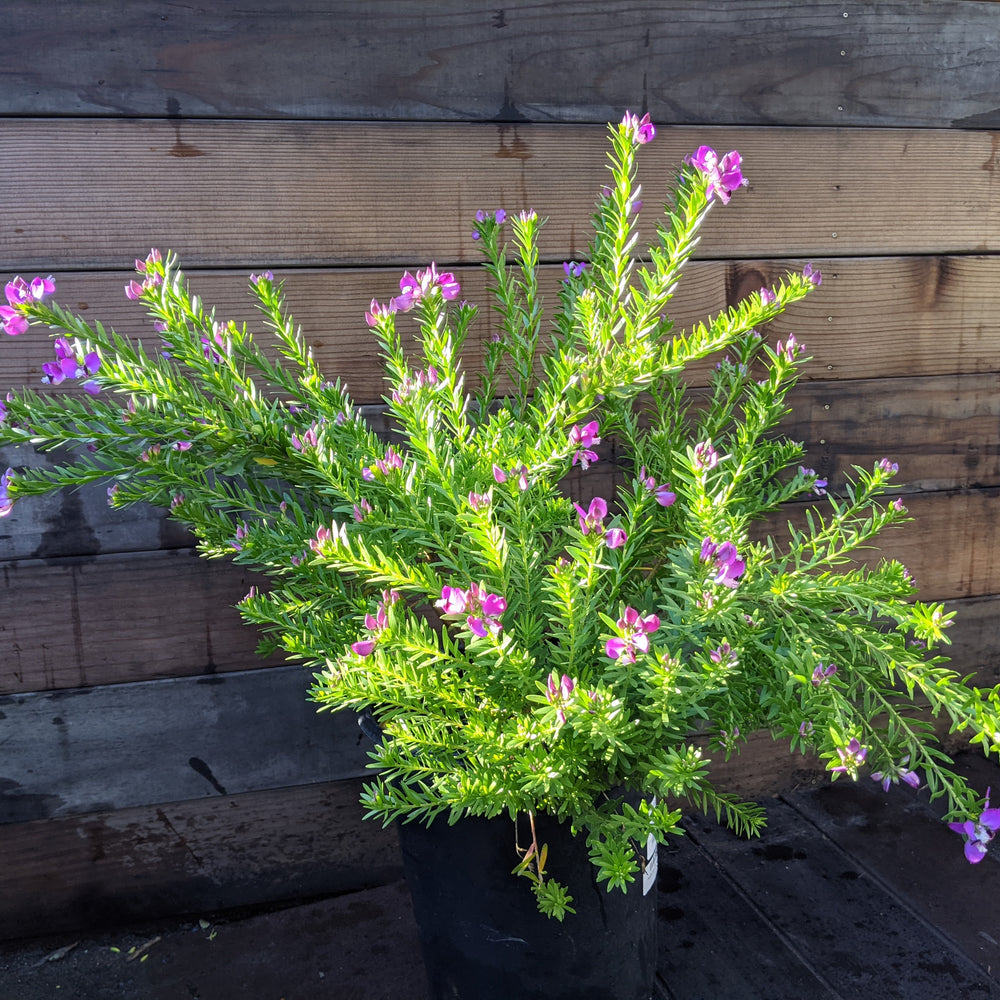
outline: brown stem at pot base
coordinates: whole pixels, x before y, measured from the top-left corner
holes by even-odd
[[[515,849],[519,855],[524,854],[524,856],[511,874],[524,875],[535,884],[540,886],[544,885],[545,865],[547,859],[548,847],[546,843],[539,847],[533,812],[529,811],[527,814],[531,831],[531,842],[527,849],[522,849],[517,842],[517,824],[515,819]]]

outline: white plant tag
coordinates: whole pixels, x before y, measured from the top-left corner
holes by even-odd
[[[646,863],[643,873],[643,895],[648,894],[655,884],[658,871],[658,846],[654,835],[650,834],[647,839],[646,854]],[[655,807],[657,799],[653,798],[650,805]]]

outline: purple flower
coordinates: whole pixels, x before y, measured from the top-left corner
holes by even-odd
[[[981,861],[987,852],[987,846],[995,836],[1000,827],[1000,809],[989,807],[989,790],[988,788],[984,808],[977,820],[969,820],[962,822],[953,822],[948,824],[949,829],[961,834],[965,839],[964,851],[966,858],[970,863],[975,864]]]
[[[867,748],[862,747],[857,738],[852,738],[846,748],[837,747],[837,752],[842,762],[838,765],[828,767],[832,773],[849,773],[855,775],[858,767],[862,765],[867,755]]]
[[[694,449],[692,464],[695,471],[706,471],[713,468],[718,464],[719,458],[718,454],[712,445],[711,441],[705,441],[697,444]]]
[[[600,497],[595,497],[591,501],[586,512],[577,502],[573,505],[577,512],[580,530],[585,536],[592,531],[598,534],[603,533],[603,520],[606,516],[608,510],[606,501]]]
[[[468,495],[468,501],[473,510],[477,513],[489,507],[492,501],[492,494],[489,492],[482,494],[471,491]]]
[[[601,439],[598,433],[599,425],[596,419],[582,426],[576,424],[571,428],[568,437],[570,445],[576,448],[571,464],[576,465],[578,461],[584,471],[589,465],[598,460],[599,455],[591,449],[600,443]]]
[[[820,661],[815,668],[812,675],[811,682],[815,687],[819,687],[828,682],[832,676],[836,674],[837,670],[836,664],[832,663],[825,665]]]
[[[898,463],[891,462],[888,458],[883,457],[877,464],[877,468],[882,471],[889,474],[897,474],[899,469]]]
[[[775,354],[780,357],[782,356],[789,362],[794,361],[796,356],[803,352],[803,346],[797,342],[794,334],[790,334],[786,342],[778,341],[775,346]]]
[[[762,287],[759,292],[762,305],[766,306],[771,305],[777,302],[777,297],[771,289],[764,287]]]
[[[646,474],[646,468],[644,465],[640,471],[639,479],[641,483],[646,489],[655,494],[655,498],[657,503],[664,507],[670,507],[676,500],[676,494],[670,490],[670,483],[664,483],[657,485],[654,477]]]
[[[62,338],[57,338],[54,343],[55,361],[43,363],[42,367],[44,374],[42,381],[48,384],[58,385],[68,378],[77,379],[84,379],[96,373],[100,366],[100,359],[96,352],[89,352],[82,359],[77,356],[69,342]],[[99,388],[95,382],[89,380],[80,384],[82,388],[92,394],[99,392]]]
[[[709,651],[709,656],[712,662],[718,664],[723,664],[729,666],[734,666],[738,662],[738,658],[728,642],[724,641],[718,648]]]
[[[6,471],[0,478],[0,517],[8,516],[11,512],[13,507],[13,500],[9,494],[9,488],[11,484],[13,476],[13,469],[8,467]]]
[[[811,491],[817,495],[821,496],[826,495],[826,491],[825,487],[829,484],[827,480],[818,478],[814,469],[799,466],[799,473],[805,478],[811,480],[810,487]]]
[[[739,559],[735,546],[730,542],[724,542],[718,548],[714,557],[716,572],[712,582],[731,588],[736,588],[738,579],[745,571],[745,562]]]
[[[686,160],[708,178],[706,196],[709,200],[716,194],[725,205],[729,201],[733,191],[748,184],[741,171],[742,158],[736,150],[728,153],[720,160],[715,150],[707,146],[701,146]]]
[[[738,557],[738,553],[733,543],[727,541],[721,544],[713,542],[711,538],[706,537],[703,541],[700,552],[700,559],[704,562],[714,562],[715,573],[712,579],[713,583],[735,589],[739,577],[745,572],[745,562]]]
[[[626,532],[620,528],[610,528],[605,532],[604,539],[607,548],[612,549],[618,548],[625,544],[627,537]]]
[[[29,328],[29,322],[15,307],[9,306],[0,306],[0,319],[2,319],[3,328],[5,333],[10,336],[17,336],[26,332]]]
[[[588,266],[587,263],[581,262],[571,261],[562,263],[566,279],[581,277]]]
[[[443,585],[441,598],[434,605],[440,609],[443,617],[460,617],[466,614],[466,625],[476,636],[483,637],[491,633],[496,634],[502,627],[499,619],[507,607],[507,602],[502,596],[486,592],[485,584],[471,584],[467,590]]]
[[[382,319],[395,313],[397,309],[397,305],[395,300],[391,300],[385,305],[380,304],[375,298],[371,299],[369,310],[365,312],[365,320],[367,325],[372,328],[376,327]]]
[[[920,785],[920,778],[915,771],[908,769],[909,755],[905,755],[899,764],[883,772],[875,772],[870,775],[873,781],[881,782],[884,791],[888,792],[891,785],[903,781],[916,790]]]
[[[364,623],[365,630],[369,633],[368,638],[359,640],[351,644],[350,648],[357,655],[363,658],[369,655],[374,651],[380,634],[389,624],[388,612],[390,607],[401,597],[396,590],[383,590],[379,604],[374,615],[366,612]]]
[[[648,635],[659,629],[660,621],[657,615],[651,614],[644,616],[631,607],[626,607],[621,618],[615,623],[620,634],[607,640],[604,653],[611,659],[621,659],[625,662],[633,664],[636,660],[636,652],[647,652],[649,648]]]
[[[811,263],[807,263],[803,269],[802,276],[809,281],[815,286],[819,286],[822,281],[822,273],[818,270],[814,270]]]
[[[559,678],[553,671],[547,679],[546,690],[546,698],[550,703],[558,706],[556,714],[560,724],[565,724],[566,716],[564,709],[571,699],[577,683],[565,673]]]
[[[630,111],[626,111],[620,124],[626,131],[633,142],[639,144],[646,144],[652,141],[656,135],[656,129],[647,112],[641,119]]]
[[[438,272],[433,261],[428,268],[417,272],[415,276],[406,271],[400,281],[400,294],[390,301],[388,308],[404,312],[409,311],[420,301],[430,295],[437,288],[445,300],[453,300],[460,295],[460,286],[452,272]]]

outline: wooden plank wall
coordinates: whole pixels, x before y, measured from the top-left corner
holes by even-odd
[[[742,150],[751,186],[711,218],[675,309],[683,324],[810,260],[824,272],[823,288],[768,332],[775,338],[793,331],[815,356],[788,427],[809,446],[810,463],[837,487],[851,466],[887,455],[901,464],[901,492],[918,521],[887,539],[885,549],[905,560],[927,596],[956,608],[955,662],[992,684],[998,680],[1000,577],[996,505],[1000,482],[1000,132],[1000,4],[970,0],[864,3],[696,0],[628,4],[516,2],[501,7],[447,0],[431,5],[393,0],[180,4],[8,0],[0,54],[0,275],[55,273],[62,301],[137,337],[150,327],[121,293],[132,260],[153,246],[176,250],[205,298],[229,318],[249,318],[246,274],[270,266],[285,281],[292,308],[329,375],[346,374],[358,400],[377,405],[382,389],[362,315],[369,298],[390,296],[401,269],[436,261],[459,271],[468,297],[482,301],[470,220],[477,208],[533,209],[551,218],[542,249],[550,289],[586,245],[586,220],[603,176],[604,126],[628,108],[650,112],[662,131],[641,158],[648,215],[679,159],[701,143]],[[352,721],[313,715],[301,669],[254,657],[255,638],[230,607],[253,582],[240,568],[197,560],[188,535],[151,509],[110,512],[100,489],[18,505],[0,530],[0,937],[329,892],[396,877],[393,835],[361,823],[357,795],[365,757]],[[0,343],[0,390],[37,380],[50,350],[42,337]],[[760,753],[733,780],[749,791],[794,778],[802,760],[782,763]],[[0,454],[0,466],[47,462],[24,448]]]

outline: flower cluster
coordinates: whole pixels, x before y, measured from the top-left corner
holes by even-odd
[[[688,159],[689,163],[705,175],[708,180],[706,195],[709,199],[716,195],[723,204],[728,203],[733,192],[748,183],[741,172],[742,156],[736,151],[731,151],[720,159],[715,150],[703,144]]]
[[[965,841],[964,852],[967,860],[974,865],[980,862],[986,854],[988,845],[1000,830],[1000,808],[990,808],[989,804],[990,792],[988,788],[986,795],[985,806],[977,818],[948,824],[950,829],[963,835]]]
[[[712,563],[715,571],[711,579],[714,584],[724,586],[728,588],[735,588],[746,567],[745,561],[739,558],[736,547],[730,542],[717,543],[706,537],[701,544],[700,558],[703,563]]]
[[[24,307],[34,301],[40,301],[47,295],[55,292],[55,281],[51,275],[45,278],[35,277],[30,283],[18,276],[6,284],[5,289],[7,305],[0,305],[0,317],[5,334],[16,337],[29,329],[29,322],[25,314]]]
[[[440,599],[434,603],[444,618],[465,618],[465,623],[471,632],[480,638],[499,632],[502,627],[500,618],[507,609],[507,602],[503,597],[495,594],[487,593],[485,586],[481,584],[472,584],[467,588],[458,588],[445,585],[442,589]]]
[[[42,364],[44,375],[42,381],[56,386],[68,379],[85,379],[80,384],[82,389],[95,396],[100,390],[99,385],[89,377],[97,372],[100,367],[100,358],[96,352],[91,351],[80,357],[69,342],[61,337],[54,341],[55,361]]]
[[[627,663],[636,663],[637,653],[648,652],[650,645],[649,636],[660,628],[660,618],[655,614],[643,615],[633,607],[626,607],[622,615],[616,622],[617,635],[607,640],[605,646],[606,655],[613,660],[621,660]]]
[[[355,654],[363,658],[371,655],[377,644],[379,636],[389,625],[389,608],[401,598],[399,592],[394,590],[383,590],[380,602],[377,607],[375,614],[366,613],[364,620],[364,627],[369,637],[352,643],[350,647]]]

